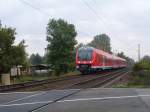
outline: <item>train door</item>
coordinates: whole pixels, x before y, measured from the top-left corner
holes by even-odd
[[[114,56],[112,56],[112,68],[114,68],[114,64],[115,60],[114,62]]]
[[[115,68],[116,63],[114,62],[116,61],[113,53],[112,58],[112,68]]]
[[[103,69],[105,69],[106,59],[106,58],[103,54],[103,61],[102,65]]]

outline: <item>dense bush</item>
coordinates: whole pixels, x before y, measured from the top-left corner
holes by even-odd
[[[129,84],[130,85],[138,86],[145,87],[150,87],[150,71],[148,70],[140,70],[142,71],[134,72],[132,74],[131,80]]]
[[[146,70],[150,70],[150,61],[142,61],[140,62],[135,64],[133,68],[133,71],[137,71]]]
[[[15,29],[8,27],[3,27],[0,23],[0,74],[4,73],[8,73],[9,72],[11,67],[15,65],[17,66],[18,65],[27,65],[27,55],[25,49],[26,48],[25,41],[23,40],[17,45],[14,44],[15,40],[16,33]]]
[[[130,81],[129,85],[143,87],[150,87],[150,61],[142,61],[138,63],[137,63],[134,65],[131,77],[131,81]]]

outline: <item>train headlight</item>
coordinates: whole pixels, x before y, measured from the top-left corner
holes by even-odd
[[[92,61],[89,62],[92,63]]]
[[[79,64],[82,62],[78,61]]]

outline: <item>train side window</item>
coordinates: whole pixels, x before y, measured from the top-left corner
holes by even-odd
[[[106,57],[104,55],[104,61],[106,65]]]
[[[102,57],[103,66],[105,66],[105,56],[103,54]]]
[[[106,58],[105,56],[106,63],[107,65],[108,61],[107,56]]]
[[[99,60],[101,63],[102,58],[101,60],[101,55],[99,55]]]
[[[106,64],[106,57],[104,55],[104,61]]]

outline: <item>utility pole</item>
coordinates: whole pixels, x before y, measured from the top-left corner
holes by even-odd
[[[140,54],[140,44],[138,44],[138,60],[139,62],[141,57]]]

